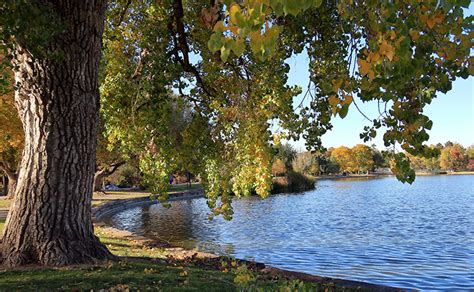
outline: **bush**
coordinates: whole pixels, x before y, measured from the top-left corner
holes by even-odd
[[[290,171],[286,177],[282,178],[274,178],[273,183],[272,193],[277,194],[275,193],[290,192],[299,192],[314,189],[315,185],[315,180],[303,174],[294,171]]]

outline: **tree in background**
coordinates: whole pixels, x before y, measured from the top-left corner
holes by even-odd
[[[416,156],[408,154],[407,155],[408,159],[409,157],[411,167],[416,171],[424,171],[426,168],[425,162],[423,159],[423,157]]]
[[[297,156],[297,152],[290,143],[285,143],[281,144],[280,144],[275,147],[276,149],[275,160],[280,160],[283,164],[285,167],[286,171],[294,170],[292,164],[294,160],[295,160]]]
[[[468,170],[473,171],[474,169],[474,145],[472,145],[467,148],[466,153],[469,159],[469,162],[467,168]]]
[[[474,145],[469,146],[466,150],[466,155],[467,155],[469,159],[474,159]]]
[[[312,166],[314,154],[313,155],[310,151],[306,151],[301,153],[297,153],[295,158],[292,163],[292,167],[294,171],[307,174],[311,173],[310,169]]]
[[[279,144],[275,146],[275,151],[276,153],[274,157],[274,161],[272,164],[271,172],[272,170],[272,175],[277,177],[282,176],[288,177],[288,174],[293,171],[293,165],[295,161],[298,157],[296,150],[288,143],[282,143],[284,144]]]
[[[97,141],[96,156],[96,170],[94,174],[93,189],[95,192],[103,190],[104,179],[115,173],[120,167],[126,163],[129,158],[126,154],[121,152],[118,146],[110,143],[105,135],[105,132],[99,130]]]
[[[385,160],[383,156],[381,151],[377,149],[375,144],[371,146],[372,156],[372,158],[374,162],[373,169],[379,168],[388,167],[388,165]]]
[[[337,163],[340,167],[341,172],[342,171],[349,172],[354,172],[358,169],[356,160],[353,151],[349,148],[345,146],[341,146],[337,148],[336,148],[331,152],[331,156]]]
[[[367,146],[362,144],[358,144],[351,149],[352,153],[353,153],[356,164],[357,170],[359,172],[367,172],[367,173],[372,169],[374,165],[373,156],[373,152],[371,148]]]
[[[326,173],[327,173],[329,161],[329,157],[326,152],[316,151],[317,152],[313,153],[312,158],[310,170],[311,174],[316,175],[320,175]]]
[[[21,122],[18,116],[18,113],[14,105],[13,94],[12,88],[10,86],[9,92],[3,95],[0,95],[0,172],[3,172],[7,176],[8,182],[6,189],[6,194],[8,199],[13,199],[18,178],[18,169],[22,153],[24,136]]]
[[[450,144],[446,143],[447,146],[441,151],[440,160],[440,165],[441,169],[446,170],[458,171],[466,168],[468,163],[469,163],[469,159],[465,149],[460,144],[449,142]]]
[[[424,167],[426,171],[432,173],[436,173],[440,171],[440,162],[439,157],[433,157],[431,158],[423,158]]]

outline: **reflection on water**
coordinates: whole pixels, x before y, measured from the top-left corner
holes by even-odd
[[[208,209],[204,199],[173,202],[171,209],[165,209],[159,204],[128,209],[107,219],[108,224],[143,235],[168,241],[187,247],[254,260],[282,268],[316,274],[408,288],[469,290],[474,288],[474,176],[439,176],[435,177],[419,177],[413,185],[404,185],[391,178],[363,180],[334,180],[318,181],[316,190],[300,194],[276,195],[264,200],[254,197],[234,201],[235,218],[229,222],[219,218],[209,221],[207,215]]]

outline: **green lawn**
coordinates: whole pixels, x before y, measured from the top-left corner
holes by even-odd
[[[0,291],[37,290],[77,290],[82,291],[108,289],[108,291],[136,290],[187,291],[330,291],[351,291],[351,289],[337,287],[331,283],[327,284],[309,283],[259,274],[243,265],[232,259],[223,260],[219,259],[210,260],[188,259],[183,261],[168,259],[166,250],[146,247],[140,243],[124,239],[117,236],[107,228],[95,227],[96,234],[112,253],[120,257],[118,261],[96,266],[75,266],[60,268],[45,268],[37,267],[21,268],[17,270],[7,270],[0,268]],[[4,230],[4,220],[0,219],[0,233]],[[181,191],[179,186],[171,191]],[[115,196],[128,196],[125,194],[115,194]]]
[[[0,290],[10,291],[15,290],[77,290],[81,291],[107,289],[115,289],[121,291],[126,289],[137,290],[173,290],[180,291],[201,290],[236,290],[232,275],[223,273],[219,271],[204,270],[190,266],[171,266],[163,262],[139,260],[123,261],[103,266],[66,268],[56,269],[34,269],[18,271],[5,271],[0,276]]]
[[[188,187],[187,184],[172,185],[169,190],[169,193],[184,192],[182,191],[196,190],[201,188],[201,184],[197,183],[193,183],[192,185],[191,183],[191,187]]]
[[[108,289],[115,291],[129,289],[133,291],[140,290],[189,291],[292,291],[336,291],[341,289],[331,284],[304,283],[300,281],[266,276],[253,271],[231,259],[227,261],[219,260],[201,260],[195,259],[182,261],[166,259],[166,251],[156,248],[148,248],[127,240],[116,238],[106,229],[96,227],[96,233],[100,238],[114,254],[121,257],[119,261],[95,266],[78,266],[59,268],[44,268],[34,267],[0,271],[0,291],[25,290],[78,290],[82,291]]]
[[[204,289],[213,290],[236,290],[237,285],[233,283],[234,276],[230,273],[224,273],[218,270],[203,269],[191,263],[168,263],[162,250],[133,245],[134,243],[126,240],[115,238],[99,226],[97,233],[101,240],[114,254],[122,257],[120,261],[97,266],[82,266],[59,268],[36,268],[16,270],[7,270],[0,272],[0,291],[21,290],[48,290],[52,289],[79,290],[94,290],[115,288],[119,290],[128,288],[132,290],[162,290],[200,290]],[[1,222],[0,228],[3,228],[3,222]]]
[[[151,196],[149,192],[143,191],[106,191],[106,193],[94,193],[92,202],[92,206],[96,206],[112,200],[122,199],[126,199]],[[196,190],[201,188],[201,184],[197,183],[193,183],[190,188],[185,184],[174,185],[170,186],[168,192],[171,194],[186,191],[192,190]],[[11,204],[12,200],[0,199],[0,208],[9,208],[10,204]]]

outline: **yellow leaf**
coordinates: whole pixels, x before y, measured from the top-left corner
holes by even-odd
[[[385,40],[383,40],[381,45],[380,46],[379,50],[380,54],[385,56],[391,61],[393,60],[395,48]]]
[[[368,75],[371,71],[372,72],[371,68],[371,64],[365,60],[359,58],[357,62],[358,62],[359,67],[359,71],[362,76]]]
[[[380,58],[380,54],[376,52],[372,53],[373,52],[370,52],[367,59],[368,61],[368,62],[372,63],[377,62]]]
[[[353,99],[354,98],[350,95],[344,95],[344,102],[343,100],[342,105],[350,105],[352,103]]]
[[[437,24],[442,23],[444,19],[444,16],[442,12],[438,12],[433,15],[429,16],[424,15],[420,16],[420,19],[424,22],[425,22],[427,26],[431,29]]]
[[[337,106],[340,102],[339,98],[336,97],[338,96],[332,95],[331,95],[328,100],[329,104],[334,108],[337,107]]]
[[[331,81],[333,86],[333,91],[337,93],[341,86],[343,81],[342,79],[334,79]]]
[[[395,31],[390,31],[390,39],[393,40],[396,38],[396,34]]]
[[[435,26],[436,23],[435,23],[433,18],[428,18],[426,22],[427,26],[431,29]]]
[[[214,32],[219,31],[221,32],[226,30],[226,28],[223,23],[223,21],[218,21],[215,25],[213,30]]]
[[[237,35],[238,31],[238,27],[236,26],[229,26],[228,29],[235,35]]]
[[[237,4],[233,3],[229,10],[229,14],[230,20],[233,24],[237,24],[237,16],[236,18],[237,13],[240,13],[240,6]]]
[[[415,43],[419,38],[420,36],[418,31],[416,30],[410,30],[409,33],[411,38]]]

